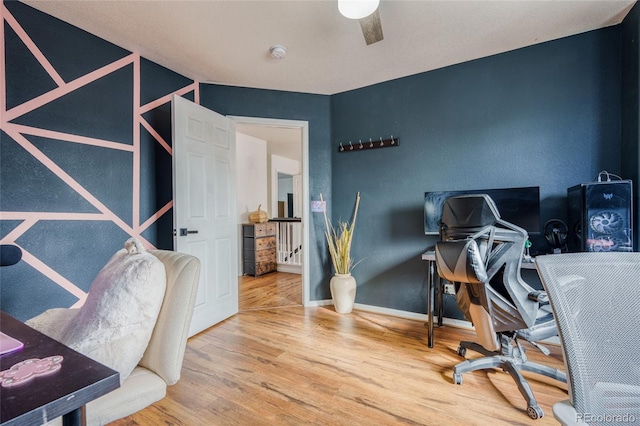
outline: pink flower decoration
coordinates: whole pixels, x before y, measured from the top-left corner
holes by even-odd
[[[37,376],[47,375],[53,373],[61,368],[61,363],[64,356],[56,355],[41,359],[33,358],[17,363],[10,368],[0,372],[0,385],[3,387],[8,387],[17,385],[29,381]]]

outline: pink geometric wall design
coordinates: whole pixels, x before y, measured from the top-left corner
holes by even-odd
[[[193,91],[196,104],[199,103],[199,84],[195,81],[169,94],[142,105],[140,101],[140,55],[134,53],[71,81],[66,82],[3,3],[0,12],[1,18],[0,37],[0,128],[30,154],[97,210],[97,213],[67,213],[40,211],[4,211],[0,205],[0,220],[13,220],[22,222],[0,239],[1,244],[18,244],[17,240],[40,221],[110,221],[129,235],[140,239],[148,249],[155,247],[143,237],[143,233],[174,206],[171,200],[145,220],[140,220],[140,127],[145,128],[158,144],[171,156],[171,141],[163,140],[159,133],[143,118],[143,114],[169,102],[173,93],[181,96]],[[133,88],[132,145],[115,141],[82,136],[14,123],[12,121],[124,68],[133,65]],[[98,195],[84,187],[58,164],[34,145],[26,136],[46,137],[71,144],[79,144],[129,152],[133,155],[133,184],[130,190],[133,208],[131,221],[132,225],[128,224],[104,204]],[[7,109],[5,49],[5,22],[15,32],[58,87],[21,104]],[[23,251],[22,260],[78,299],[74,307],[81,306],[86,297],[86,292],[60,274],[43,260],[21,247]]]

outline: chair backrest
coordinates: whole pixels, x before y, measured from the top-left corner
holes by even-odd
[[[637,349],[640,344],[640,253],[611,252],[575,253],[537,256],[536,265],[550,302],[557,322],[566,365],[570,398],[577,413],[590,413],[594,419],[598,416],[611,419],[607,424],[635,424],[631,417],[640,422],[640,365],[637,360]]]
[[[450,234],[461,233],[468,236],[489,226],[495,225],[500,219],[500,214],[494,202],[491,197],[485,194],[472,194],[448,197],[443,205],[441,219],[444,234],[444,239],[453,239],[455,236]]]
[[[174,384],[179,380],[196,296],[200,275],[200,262],[196,257],[179,252],[159,250],[148,250],[165,265],[167,286],[161,309],[148,346],[139,364],[153,371],[163,378],[168,385]]]
[[[441,238],[445,241],[437,243],[441,246],[448,241],[472,239],[476,241],[483,260],[488,278],[487,283],[462,286],[457,298],[458,305],[466,316],[471,316],[471,305],[482,304],[485,313],[483,317],[489,317],[491,330],[486,331],[485,335],[492,336],[496,332],[521,330],[534,326],[539,307],[538,303],[529,299],[529,295],[534,289],[521,279],[520,268],[525,245],[528,235],[525,230],[501,219],[499,212],[490,196],[483,194],[471,194],[447,198],[443,206]],[[487,323],[487,319],[469,318],[475,323]],[[473,308],[476,316],[480,314],[477,309]]]

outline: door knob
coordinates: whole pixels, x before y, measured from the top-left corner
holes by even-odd
[[[189,234],[197,234],[198,232],[198,230],[189,230],[186,228],[180,228],[180,236],[186,236]]]

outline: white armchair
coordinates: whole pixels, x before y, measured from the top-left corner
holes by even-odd
[[[200,262],[197,258],[187,254],[177,252],[160,250],[148,250],[151,254],[161,261],[165,268],[166,276],[166,287],[160,310],[147,346],[142,357],[131,373],[121,383],[121,387],[93,401],[86,406],[86,416],[87,426],[103,425],[132,414],[162,399],[166,394],[167,386],[173,385],[179,380],[200,276]],[[63,319],[66,324],[79,314],[80,309],[57,309],[48,311],[29,321],[42,326],[38,322],[43,320],[51,322],[50,319]],[[61,423],[61,419],[57,418],[52,424]]]
[[[167,386],[173,385],[179,380],[200,276],[200,261],[193,256],[177,252],[157,250],[148,251],[155,256],[165,265],[167,286],[164,300],[151,338],[143,357],[128,378],[124,380],[121,387],[88,404],[86,409],[87,425],[102,425],[134,413],[165,397]]]

